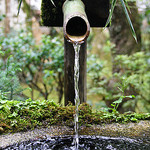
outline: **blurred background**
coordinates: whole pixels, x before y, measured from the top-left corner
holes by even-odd
[[[98,28],[91,28],[91,32],[88,40],[87,57],[87,101],[92,107],[94,111],[111,107],[112,102],[118,100],[123,95],[130,96],[123,99],[117,110],[121,113],[129,111],[138,112],[150,112],[150,2],[147,0],[127,0],[130,9],[129,14],[136,32],[138,44],[134,39],[122,8],[119,2],[116,5],[110,27],[106,29]],[[41,99],[48,99],[53,100],[57,103],[64,104],[64,93],[63,89],[64,83],[64,59],[63,36],[62,28],[48,27],[41,26],[41,21],[40,14],[41,0],[23,0],[19,15],[17,16],[19,1],[17,0],[0,0],[0,99],[14,100],[12,99],[23,101],[29,98],[34,100]]]

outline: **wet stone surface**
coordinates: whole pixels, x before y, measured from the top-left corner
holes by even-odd
[[[1,135],[0,136],[0,149],[9,145],[23,141],[33,140],[42,139],[48,138],[52,136],[69,135],[73,135],[74,129],[75,128],[71,128],[63,126],[52,126],[48,128],[43,128],[31,130],[26,132],[12,133]]]
[[[90,135],[94,137],[99,136],[115,138],[129,138],[129,139],[141,141],[141,142],[149,145],[150,148],[150,121],[141,121],[138,123],[133,123],[123,124],[115,123],[111,124],[95,125],[89,126],[91,127],[81,126],[79,129],[79,135]],[[32,130],[33,131],[15,133],[11,134],[0,135],[0,149],[1,149],[7,146],[24,141],[34,140],[35,141],[40,139],[41,140],[50,139],[55,136],[69,136],[71,140],[72,135],[74,135],[74,130],[73,126],[72,128],[64,126],[51,126],[48,128],[43,128]],[[80,142],[82,141],[81,139]]]

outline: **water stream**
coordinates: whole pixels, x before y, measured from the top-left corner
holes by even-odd
[[[75,104],[75,114],[74,118],[75,122],[75,128],[74,126],[75,130],[75,136],[74,140],[75,150],[78,150],[79,145],[79,141],[78,128],[78,115],[79,117],[78,108],[80,103],[79,94],[79,88],[78,84],[79,80],[79,54],[81,45],[77,43],[74,43],[73,45],[75,53],[75,57],[74,70],[74,79],[75,95],[75,100],[74,98]]]

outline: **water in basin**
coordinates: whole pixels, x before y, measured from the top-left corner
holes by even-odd
[[[114,138],[110,137],[94,136],[79,136],[79,142],[78,149],[81,150],[149,150],[150,148],[150,143],[144,143],[143,141],[127,138]],[[52,137],[44,139],[32,140],[19,143],[13,145],[8,147],[4,148],[4,150],[75,150],[74,141],[73,143],[74,137],[72,136],[66,136],[62,137],[61,136],[57,137]]]

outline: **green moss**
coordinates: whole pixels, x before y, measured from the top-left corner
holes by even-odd
[[[63,107],[56,104],[52,101],[42,100],[33,101],[29,99],[24,102],[16,101],[14,101],[0,100],[0,133],[12,132],[25,131],[36,128],[37,127],[47,127],[50,125],[64,125],[72,127],[74,126],[74,119],[75,107],[71,105],[70,105]],[[143,114],[131,113],[120,114],[118,113],[102,112],[100,111],[96,112],[92,112],[92,107],[85,103],[84,103],[79,106],[79,124],[82,125],[90,126],[94,124],[98,125],[102,124],[115,123],[120,123],[137,122],[140,120],[150,120],[150,113]]]

